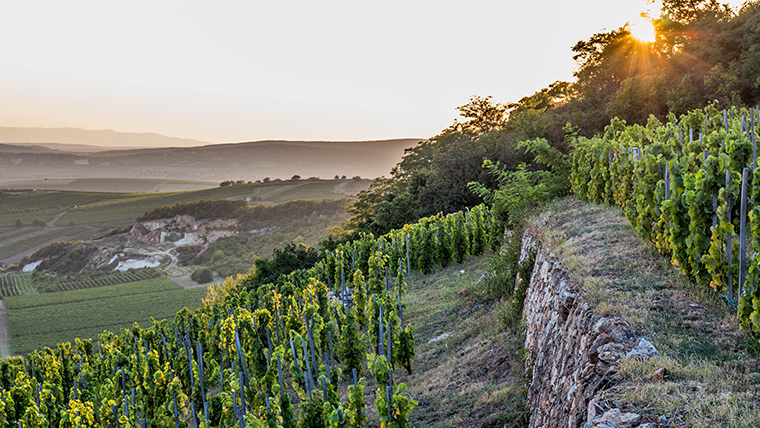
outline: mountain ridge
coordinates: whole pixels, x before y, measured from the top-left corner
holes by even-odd
[[[31,143],[36,144],[49,143],[58,144],[91,145],[107,147],[134,146],[154,147],[156,145],[163,145],[168,146],[174,144],[186,147],[211,144],[210,142],[186,138],[171,137],[151,132],[142,133],[117,131],[109,129],[93,130],[71,127],[52,128],[32,127],[0,127],[0,143]]]
[[[172,180],[191,180],[214,181],[238,180],[289,179],[293,176],[331,178],[335,176],[374,178],[384,175],[402,160],[405,151],[424,139],[403,139],[377,140],[351,142],[270,140],[253,142],[212,144],[190,147],[146,147],[126,149],[106,149],[97,151],[67,150],[59,146],[47,146],[42,143],[30,145],[14,145],[0,142],[0,152],[8,155],[0,157],[0,182],[48,179],[91,178],[158,178]]]

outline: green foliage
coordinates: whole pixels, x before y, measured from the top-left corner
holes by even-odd
[[[481,167],[485,158],[500,162],[509,169],[516,168],[518,164],[530,162],[531,156],[518,147],[518,139],[522,134],[517,131],[499,128],[483,133],[465,130],[443,133],[430,140],[424,141],[407,151],[401,163],[391,172],[392,178],[376,180],[368,191],[361,192],[348,210],[351,217],[345,227],[347,232],[354,238],[363,233],[383,234],[424,217],[439,213],[448,214],[481,204],[482,199],[468,189],[467,182],[478,181],[491,189],[495,189],[498,185],[494,178]]]
[[[191,400],[197,409],[209,408],[209,421],[201,421],[200,426],[233,426],[244,397],[248,407],[243,422],[249,426],[365,426],[365,379],[360,380],[341,401],[337,385],[341,375],[340,363],[347,369],[360,368],[362,356],[374,350],[379,307],[384,309],[385,344],[392,344],[392,353],[369,357],[367,364],[377,383],[391,387],[376,403],[385,427],[408,427],[410,411],[418,404],[407,396],[404,385],[392,381],[393,367],[410,367],[414,354],[414,328],[401,322],[406,269],[421,269],[420,250],[438,254],[435,246],[451,244],[435,237],[434,231],[445,228],[461,237],[461,252],[476,253],[493,219],[489,209],[480,205],[463,214],[437,215],[382,236],[362,235],[359,240],[343,242],[303,269],[284,269],[274,282],[255,285],[256,271],[226,281],[223,287],[214,289],[200,308],[179,295],[200,297],[203,289],[183,290],[163,279],[145,283],[9,298],[12,331],[24,330],[39,340],[50,341],[41,332],[45,326],[56,325],[63,329],[90,335],[92,330],[123,323],[124,312],[115,310],[116,304],[149,328],[134,324],[117,334],[106,331],[98,335],[96,353],[91,342],[62,343],[57,350],[32,351],[26,359],[0,360],[0,416],[15,426],[20,419],[31,424],[72,426],[74,410],[90,425],[133,425],[144,417],[151,426],[171,426],[175,419],[188,420]],[[328,297],[328,290],[340,288],[343,278],[354,291],[354,304],[344,313],[344,307]],[[174,320],[154,321],[147,309],[174,310]],[[280,254],[283,266],[300,251],[292,244]],[[361,270],[368,272],[375,295],[367,302],[365,281]],[[299,411],[295,410],[286,391],[299,393]],[[35,385],[43,385],[41,405],[36,404]],[[280,377],[280,367],[290,371],[291,376]],[[135,389],[135,405],[131,404],[130,390]],[[27,312],[27,316],[18,323],[14,317]],[[173,309],[182,304],[196,309]],[[338,343],[335,359],[332,338]],[[345,409],[342,423],[338,409]],[[8,402],[15,408],[5,411]]]
[[[272,258],[258,259],[255,262],[255,268],[253,276],[248,281],[248,287],[254,287],[276,281],[281,275],[285,275],[299,269],[305,269],[313,266],[319,258],[319,254],[314,248],[301,244],[290,242],[284,248],[275,250]]]
[[[225,256],[224,252],[220,249],[216,249],[218,250],[215,250],[210,260],[210,263],[214,263],[218,262],[224,258]]]
[[[173,218],[178,215],[189,215],[195,217],[196,220],[205,219],[234,218],[237,211],[247,207],[247,202],[243,200],[203,200],[194,202],[180,203],[170,206],[165,206],[153,209],[153,210],[135,218],[135,221],[142,221]]]
[[[531,207],[542,201],[564,194],[567,189],[567,178],[561,168],[564,163],[562,155],[556,158],[548,157],[542,158],[553,165],[559,174],[543,170],[529,170],[527,165],[522,164],[514,170],[508,170],[499,163],[485,160],[483,166],[500,183],[499,190],[492,191],[482,184],[474,182],[468,183],[471,189],[493,205],[495,214],[508,226],[515,224],[515,219],[520,217]],[[548,145],[544,139],[536,144],[544,150]],[[552,148],[545,151],[551,154],[560,153]]]
[[[574,192],[581,199],[618,204],[637,233],[670,257],[672,263],[701,286],[708,287],[734,298],[740,286],[744,289],[738,301],[740,319],[745,326],[754,330],[760,328],[758,281],[760,277],[757,251],[749,253],[747,263],[749,270],[744,284],[738,284],[740,200],[741,171],[748,167],[749,210],[751,249],[760,247],[760,215],[755,201],[760,197],[752,159],[754,150],[751,139],[758,139],[752,124],[758,121],[757,110],[736,109],[720,112],[712,105],[702,110],[694,110],[678,119],[672,114],[666,124],[651,117],[646,127],[638,125],[626,126],[625,122],[617,119],[612,121],[602,136],[592,139],[579,138],[575,143],[571,180]],[[734,296],[727,295],[729,284],[733,286]],[[669,180],[664,179],[667,171]]]
[[[490,96],[484,97],[472,96],[467,104],[456,108],[460,113],[461,117],[468,119],[464,122],[460,122],[455,119],[453,124],[441,133],[445,134],[456,132],[465,132],[479,134],[493,131],[504,126],[506,123],[508,106],[497,103],[493,103]]]
[[[361,345],[362,341],[359,332],[359,325],[356,318],[356,311],[353,307],[347,310],[345,320],[343,324],[338,346],[338,354],[345,367],[344,372],[350,375],[354,369],[361,374],[361,367],[364,356]]]
[[[199,284],[206,283],[213,281],[213,274],[210,268],[204,268],[194,271],[191,275],[191,280],[192,280]]]

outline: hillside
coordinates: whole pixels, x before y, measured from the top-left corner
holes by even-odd
[[[615,408],[638,422],[626,426],[683,427],[757,427],[760,423],[760,406],[757,368],[760,364],[760,347],[752,334],[742,330],[736,313],[720,295],[695,286],[649,243],[639,237],[619,209],[565,198],[551,202],[528,223],[548,260],[534,269],[534,279],[545,278],[552,265],[566,272],[551,286],[564,290],[565,305],[556,303],[544,309],[553,328],[538,328],[567,333],[558,341],[540,341],[536,354],[544,353],[532,361],[543,365],[535,368],[531,390],[536,398],[544,390],[551,399],[541,403],[545,425],[536,420],[535,427],[567,427],[569,422],[561,423],[559,416],[582,399],[577,392],[587,388],[596,405],[581,401],[577,406],[582,422],[595,417],[594,426],[602,424],[602,415]],[[632,357],[627,354],[641,337],[648,339],[659,352],[651,357]],[[583,376],[573,377],[560,370],[547,374],[551,364],[570,366],[575,360],[586,361]],[[570,347],[580,336],[581,319],[572,318],[576,314],[585,314],[592,336],[583,343]],[[537,302],[548,293],[545,289],[529,290],[526,302]],[[561,350],[563,345],[570,348],[573,355],[555,354],[547,359],[546,350]]]
[[[352,142],[313,142],[267,141],[227,144],[217,144],[194,147],[149,148],[125,150],[105,150],[85,153],[77,151],[56,150],[35,146],[0,146],[0,151],[7,154],[0,157],[0,183],[27,180],[38,180],[62,178],[153,178],[170,180],[233,181],[242,180],[249,181],[262,180],[267,177],[274,179],[288,179],[293,176],[330,178],[336,176],[375,178],[386,174],[401,160],[405,150],[417,144],[422,139],[401,139],[395,140]]]
[[[63,151],[90,151],[131,147],[188,147],[205,145],[211,143],[198,140],[170,137],[154,133],[119,132],[111,130],[88,130],[77,128],[34,128],[12,127],[0,127],[0,143],[32,145]]]
[[[95,239],[78,242],[57,242],[42,247],[20,260],[18,266],[11,269],[27,272],[43,272],[54,276],[83,277],[100,276],[133,268],[163,268],[171,277],[187,277],[193,271],[202,267],[209,267],[224,277],[246,272],[257,258],[269,257],[273,251],[292,241],[315,247],[328,236],[327,230],[339,224],[344,219],[343,200],[324,199],[324,200],[298,200],[270,206],[262,205],[252,207],[242,200],[201,201],[156,208],[147,216],[139,216],[128,226],[121,227]],[[40,291],[47,291],[40,287],[34,287]]]
[[[274,205],[295,200],[330,199],[342,199],[368,187],[372,181],[366,180],[307,180],[242,184],[191,191],[158,192],[149,190],[156,187],[179,190],[193,183],[144,180],[87,180],[58,181],[58,186],[71,189],[83,189],[88,191],[6,191],[0,194],[0,263],[12,264],[46,244],[58,241],[85,240],[100,236],[112,229],[130,225],[137,216],[159,207],[201,200],[233,199],[250,201],[250,205]],[[336,217],[326,227],[334,226],[339,221]],[[112,192],[94,192],[103,188],[111,188]],[[114,188],[127,192],[115,193]],[[321,231],[323,237],[327,235],[327,231]]]
[[[566,286],[577,290],[596,316],[591,325],[601,317],[626,326],[626,333],[648,338],[661,354],[650,359],[625,359],[619,345],[603,335],[598,343],[586,343],[587,349],[574,350],[574,356],[599,355],[598,366],[603,368],[603,382],[595,386],[600,397],[593,412],[586,413],[587,404],[581,406],[584,418],[595,415],[599,424],[603,413],[615,408],[639,416],[636,426],[665,427],[756,427],[760,422],[757,368],[760,364],[760,347],[752,336],[740,328],[737,317],[719,296],[697,289],[648,243],[639,238],[620,210],[567,198],[547,203],[529,219],[527,226],[542,248],[552,252],[568,272]],[[415,327],[417,356],[413,375],[403,377],[413,398],[420,403],[411,420],[416,427],[527,427],[529,414],[525,361],[534,362],[523,348],[525,325],[520,323],[520,311],[507,299],[499,301],[488,297],[494,275],[503,274],[493,256],[469,260],[427,276],[413,275],[409,281],[409,316]],[[563,380],[548,375],[538,379],[533,392],[580,386],[582,379]],[[546,414],[557,414],[553,409],[565,406],[565,395],[543,405]],[[564,337],[557,342],[540,344],[547,348],[560,347]],[[570,358],[555,356],[560,366]],[[541,296],[544,289],[527,290]],[[561,311],[552,307],[555,321]],[[540,276],[540,266],[536,266],[533,275]]]

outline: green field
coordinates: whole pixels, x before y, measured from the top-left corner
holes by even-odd
[[[90,289],[12,297],[5,299],[9,309],[10,327],[12,343],[15,353],[22,354],[44,347],[50,347],[65,341],[73,342],[75,338],[95,338],[105,330],[116,332],[123,328],[130,328],[135,321],[142,327],[148,326],[151,318],[159,319],[172,318],[184,307],[194,308],[199,306],[206,292],[206,288],[183,289],[165,278],[144,281]]]
[[[158,191],[162,192],[189,191],[217,187],[219,183],[204,181],[149,179],[128,178],[124,179],[83,178],[75,179],[59,179],[0,182],[0,188],[15,189],[60,190],[99,192],[151,192]]]
[[[335,188],[338,182],[331,180],[315,180],[294,182],[290,181],[239,185],[182,192],[123,193],[110,192],[48,191],[44,190],[2,195],[0,209],[0,226],[11,227],[19,217],[27,225],[37,218],[47,221],[62,212],[66,212],[56,221],[56,225],[79,225],[86,224],[104,228],[111,228],[130,224],[134,218],[144,212],[158,207],[193,201],[217,199],[241,199],[252,197],[255,202],[280,203],[298,199],[321,199],[343,197],[344,193],[336,193]]]
[[[61,227],[47,228],[29,227],[0,229],[0,260],[8,258],[18,253],[20,248],[24,251],[45,243],[52,240],[64,240],[68,241],[79,240],[87,240],[101,233],[83,226],[75,226],[73,227]]]

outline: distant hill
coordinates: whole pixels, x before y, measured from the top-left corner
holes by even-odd
[[[416,145],[422,139],[397,139],[375,141],[345,142],[265,141],[228,144],[213,144],[196,147],[146,148],[123,150],[105,150],[89,152],[46,149],[38,144],[34,147],[0,144],[0,153],[8,154],[0,157],[0,182],[63,178],[149,178],[175,180],[199,180],[212,181],[239,180],[254,181],[268,177],[272,179],[288,179],[293,176],[331,178],[335,176],[374,178],[385,175],[402,159],[405,149]]]
[[[181,138],[169,137],[154,133],[137,133],[119,132],[111,130],[88,130],[76,128],[34,128],[12,127],[0,127],[0,143],[22,144],[29,143],[64,151],[95,151],[104,149],[144,147],[148,148],[167,147],[186,147],[206,145],[210,142]],[[97,146],[92,148],[87,146]]]

